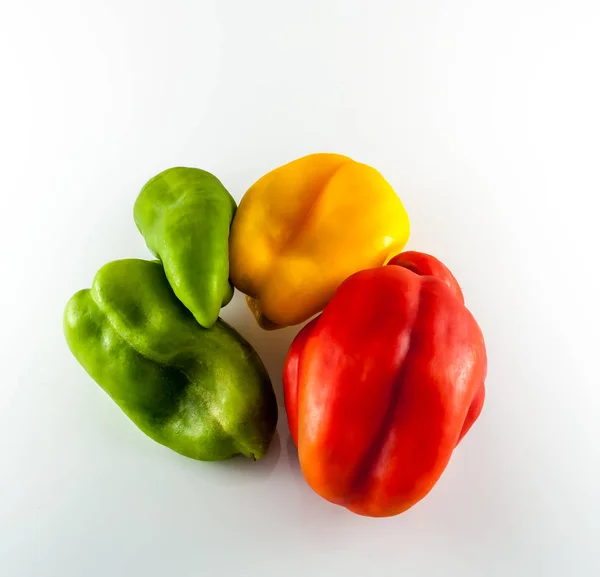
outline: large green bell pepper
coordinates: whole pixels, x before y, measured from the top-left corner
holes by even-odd
[[[194,168],[176,167],[164,171],[151,179],[141,190],[134,206],[134,219],[148,246],[154,255],[162,261],[168,279],[179,300],[187,307],[202,326],[209,328],[216,322],[220,309],[232,299],[233,288],[229,281],[229,233],[232,220],[236,210],[236,203],[224,186],[216,177],[208,172]]]
[[[71,351],[85,369],[143,432],[156,441],[188,457],[203,460],[223,460],[240,453],[256,460],[265,455],[275,430],[277,418],[277,405],[269,376],[256,352],[234,329],[219,318],[211,329],[202,328],[172,292],[160,263],[134,259],[110,262],[99,270],[91,288],[77,292],[68,303],[64,315],[64,332]]]

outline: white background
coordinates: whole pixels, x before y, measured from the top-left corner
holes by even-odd
[[[512,0],[218,1],[171,0],[11,1],[0,7],[0,167],[2,271],[0,349],[0,573],[3,577],[190,576],[425,576],[446,577],[591,576],[600,574],[600,432],[598,211],[600,142],[599,9],[595,1]],[[131,218],[134,199],[147,178],[172,165],[198,166],[214,172],[237,198],[263,173],[298,156],[317,151],[338,151],[378,167],[401,195],[413,223],[409,247],[434,253],[454,271],[486,336],[489,358],[488,396],[482,416],[457,451],[438,485],[426,499],[398,518],[362,519],[321,499],[304,483],[290,444],[283,410],[274,446],[264,461],[206,464],[183,458],[143,436],[72,358],[62,337],[62,311],[72,292],[89,285],[96,270],[109,259],[149,256]],[[223,314],[256,346],[270,370],[281,403],[280,370],[295,329],[274,333],[259,331],[239,295]]]

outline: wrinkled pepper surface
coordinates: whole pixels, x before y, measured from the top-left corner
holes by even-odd
[[[233,295],[233,288],[229,281],[229,235],[231,223],[236,209],[235,201],[220,181],[210,173],[196,168],[176,167],[164,171],[152,178],[141,190],[134,207],[134,219],[148,246],[154,255],[162,261],[168,279],[176,295],[202,326],[209,328],[216,322],[220,309],[230,301]]]
[[[445,469],[454,449],[478,417],[484,403],[487,362],[484,339],[477,323],[465,306],[462,293],[455,278],[439,260],[421,253],[407,252],[392,259],[387,266],[358,272],[344,282],[319,316],[304,327],[293,343],[286,359],[284,374],[285,401],[291,435],[298,448],[301,469],[309,485],[324,498],[361,515],[388,516],[399,514],[414,505],[430,491]]]
[[[77,292],[68,303],[64,315],[64,332],[71,351],[90,376],[103,388],[133,422],[152,439],[181,454],[198,460],[224,460],[239,453],[258,460],[266,453],[275,429],[277,418],[277,404],[268,374],[254,349],[232,328],[220,319],[209,329],[202,328],[172,292],[160,263],[132,259],[110,262],[98,271],[91,288]]]
[[[390,185],[376,169],[341,155],[321,153],[303,157],[280,167],[265,175],[248,190],[242,199],[232,225],[230,241],[230,274],[233,285],[248,296],[248,304],[262,327],[271,329],[301,323],[322,310],[342,281],[359,270],[384,264],[389,256],[397,254],[405,245],[409,235],[409,220],[402,203]]]

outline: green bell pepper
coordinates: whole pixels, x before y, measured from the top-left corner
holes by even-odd
[[[68,302],[64,316],[64,332],[71,351],[88,373],[110,396],[132,421],[152,439],[183,455],[200,460],[223,460],[240,453],[256,460],[265,455],[275,430],[278,409],[270,378],[257,353],[233,328],[219,318],[211,329],[202,328],[173,293],[160,263],[135,259],[112,261],[98,271],[91,288],[79,291]]]
[[[162,261],[168,279],[177,297],[192,313],[200,325],[209,328],[216,322],[220,309],[232,299],[233,288],[229,281],[229,233],[232,220],[236,210],[236,203],[221,182],[210,173],[196,168],[175,167],[164,171],[151,179],[141,190],[134,206],[134,219],[151,252]]]

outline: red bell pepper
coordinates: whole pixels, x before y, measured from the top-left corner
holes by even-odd
[[[407,252],[394,257],[386,266],[355,273],[341,285],[321,315],[304,327],[293,342],[286,359],[283,377],[286,409],[292,438],[298,449],[301,470],[311,488],[326,499],[361,515],[389,516],[401,513],[422,499],[433,487],[445,469],[454,449],[478,417],[484,403],[487,360],[483,335],[475,319],[465,306],[461,289],[451,272],[435,257],[417,252]]]

